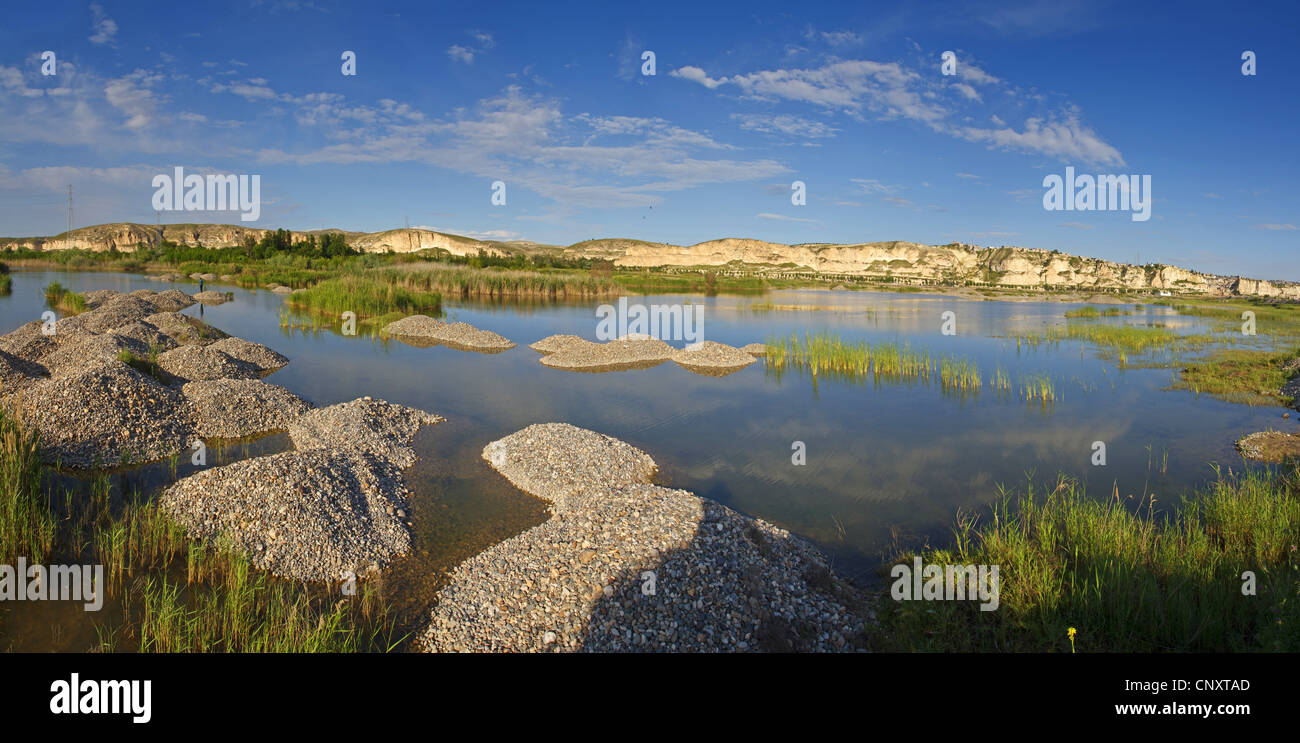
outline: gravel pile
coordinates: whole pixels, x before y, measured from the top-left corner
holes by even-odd
[[[422,340],[467,350],[489,351],[504,350],[515,347],[514,343],[494,332],[482,330],[463,322],[446,323],[424,315],[412,315],[389,324],[382,330],[386,334],[396,336],[400,340],[417,345]]]
[[[151,300],[159,312],[175,312],[193,305],[196,303],[194,298],[184,292],[177,289],[170,289],[157,293]]]
[[[137,357],[144,358],[149,355],[149,345],[134,338],[110,333],[100,334],[78,332],[59,334],[53,337],[56,343],[56,349],[42,357],[41,362],[54,377],[77,374],[89,368],[117,361],[120,351],[129,351]]]
[[[755,357],[762,357],[766,356],[767,350],[766,343],[754,343],[747,344],[739,349]]]
[[[1300,357],[1289,360],[1283,367],[1283,373],[1292,375],[1283,385],[1280,390],[1280,395],[1291,398],[1293,401],[1291,406],[1300,411]]]
[[[734,371],[755,363],[755,357],[743,350],[713,341],[703,341],[691,345],[675,353],[673,359],[679,365],[692,370],[698,369]]]
[[[648,456],[627,445],[612,447],[596,433],[570,431],[574,427],[551,424],[531,427],[486,447],[483,455],[514,482],[538,483],[537,497],[559,494],[551,520],[501,543],[458,566],[441,592],[420,642],[425,650],[490,652],[621,651],[847,651],[864,647],[864,624],[854,591],[835,577],[814,548],[783,530],[686,492],[634,481],[645,478]],[[587,486],[556,474],[563,462],[597,475]]]
[[[186,529],[190,537],[223,542],[244,553],[253,565],[285,578],[308,581],[332,581],[374,572],[411,548],[411,535],[401,516],[407,511],[409,491],[404,486],[398,466],[381,456],[349,449],[326,448],[309,451],[294,451],[246,460],[198,473],[171,485],[160,497],[161,506]]]
[[[0,349],[17,357],[34,362],[40,362],[44,357],[57,349],[53,336],[47,336],[41,333],[42,322],[35,321],[26,324],[0,338]]]
[[[96,333],[102,333],[146,318],[156,313],[158,309],[147,299],[130,295],[119,295],[105,300],[96,308],[68,320],[76,320],[75,326]]]
[[[407,467],[414,463],[416,456],[410,445],[420,426],[444,421],[440,416],[416,409],[366,397],[313,410],[290,422],[288,429],[293,445],[301,450],[325,447],[340,447],[353,448],[380,455],[401,467]]]
[[[48,372],[43,366],[4,351],[0,351],[0,396],[6,397],[14,393],[19,392],[47,378]]]
[[[276,294],[285,295],[293,293],[294,290],[290,287],[278,285],[271,289],[272,292]]]
[[[127,452],[133,462],[158,460],[188,447],[193,427],[193,412],[180,394],[118,361],[112,361],[86,370],[57,377],[32,386],[23,396],[22,413],[41,433],[43,459],[73,468],[85,468],[115,464]]]
[[[289,359],[270,348],[264,345],[252,342],[236,337],[229,337],[211,344],[208,348],[220,351],[236,359],[254,365],[260,372],[267,372],[279,369],[288,364]]]
[[[93,309],[97,308],[102,305],[108,300],[121,295],[120,293],[114,290],[98,290],[83,292],[81,295],[88,308]]]
[[[563,334],[559,334],[546,337],[535,342],[528,347],[534,350],[546,354],[554,353],[572,345],[591,342],[575,335]]]
[[[179,344],[184,345],[193,344],[202,345],[211,343],[229,336],[225,333],[197,319],[175,312],[162,312],[143,318],[144,321],[156,327],[161,332],[169,336]]]
[[[120,327],[109,332],[110,335],[134,340],[144,344],[149,349],[158,348],[162,351],[170,350],[178,346],[177,342],[169,336],[164,334],[154,326],[144,321],[140,321]]]
[[[259,380],[235,379],[220,379],[185,383],[180,391],[194,408],[197,435],[204,438],[239,438],[288,428],[291,421],[311,409],[310,403],[281,387],[265,383]]]
[[[230,297],[225,293],[211,290],[207,290],[193,295],[194,300],[206,305],[219,305],[229,301]]]
[[[177,379],[185,382],[224,379],[257,379],[260,375],[260,370],[255,365],[235,358],[210,346],[184,345],[164,353],[158,356],[157,363],[163,370]]]
[[[652,482],[657,466],[649,456],[632,446],[612,437],[564,423],[550,423],[533,425],[486,445],[482,457],[519,489],[552,503],[556,510],[563,510],[569,497],[585,489]]]
[[[542,364],[555,368],[579,371],[607,371],[651,367],[671,359],[677,351],[661,340],[651,338],[643,339],[625,338],[605,343],[594,343],[580,339],[566,342],[559,350],[544,356],[540,360]]]

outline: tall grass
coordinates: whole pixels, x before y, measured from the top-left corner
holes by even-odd
[[[45,289],[45,299],[48,306],[55,309],[59,309],[71,314],[75,314],[86,311],[88,307],[83,296],[62,286],[58,281],[50,283]]]
[[[1038,330],[1013,332],[1010,337],[1015,338],[1018,348],[1058,343],[1063,340],[1076,340],[1088,342],[1108,351],[1130,353],[1144,353],[1157,350],[1183,350],[1206,344],[1211,340],[1208,336],[1178,334],[1165,327],[1079,323],[1068,323],[1064,326],[1052,326]]]
[[[517,270],[467,267],[436,263],[418,263],[395,268],[376,269],[368,273],[391,283],[413,291],[434,292],[463,297],[593,297],[613,295],[619,293],[619,285],[611,279],[580,272],[559,270]]]
[[[768,340],[765,362],[768,368],[780,372],[790,368],[810,373],[814,378],[823,376],[852,381],[870,378],[876,381],[911,381],[928,382],[935,369],[928,351],[917,351],[893,341],[873,344],[864,341],[847,342],[836,336],[826,333],[804,334],[801,340],[796,334],[784,339]]]
[[[337,316],[346,311],[354,312],[360,317],[382,316],[394,313],[409,314],[439,314],[441,310],[441,295],[435,292],[414,289],[390,278],[367,274],[353,274],[325,280],[301,292],[289,295],[286,301],[292,307]]]
[[[0,563],[13,565],[18,557],[25,557],[30,563],[43,562],[53,547],[57,521],[49,508],[49,498],[38,448],[39,441],[36,433],[4,411],[0,409]]]
[[[1253,470],[1237,476],[1229,474],[1184,500],[1174,514],[1165,515],[1113,498],[1104,502],[1089,498],[1078,484],[1063,479],[1047,494],[1030,489],[1016,499],[1005,493],[984,523],[962,518],[955,530],[955,548],[919,552],[926,564],[999,565],[999,609],[982,613],[972,601],[884,601],[880,615],[884,636],[881,645],[887,649],[962,651],[1069,651],[1067,628],[1076,627],[1079,652],[1225,651],[1300,651],[1300,470],[1282,472]],[[1258,582],[1253,595],[1243,595],[1243,571],[1253,571]],[[899,558],[910,563],[912,553]]]

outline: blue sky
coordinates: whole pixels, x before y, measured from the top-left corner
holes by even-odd
[[[67,184],[74,186],[74,227],[110,221],[154,222],[152,177],[182,165],[188,172],[260,174],[263,206],[256,226],[374,230],[417,225],[471,236],[564,244],[595,237],[626,237],[686,244],[722,237],[748,237],[788,243],[894,240],[1036,247],[1129,262],[1164,262],[1219,273],[1300,280],[1300,203],[1296,197],[1299,12],[1292,3],[981,2],[804,4],[787,2],[394,4],[346,2],[121,3],[10,3],[0,33],[0,235],[53,235],[65,229]],[[1135,223],[1128,212],[1058,212],[1043,209],[1043,178],[1070,166],[1087,173],[1151,175],[1152,219]],[[237,213],[171,212],[162,221],[241,223]],[[357,75],[341,74],[343,50],[357,53]],[[56,52],[57,75],[40,74],[44,50]],[[941,75],[941,53],[956,53],[957,75]],[[1257,75],[1240,74],[1245,49],[1256,52]],[[791,204],[791,182],[806,183],[807,204]],[[491,183],[506,182],[506,205],[491,204]],[[645,50],[655,52],[656,75],[640,74]]]

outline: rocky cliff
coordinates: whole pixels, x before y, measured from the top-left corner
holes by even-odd
[[[879,279],[909,283],[1036,287],[1103,291],[1125,289],[1221,295],[1240,295],[1300,300],[1300,283],[1212,275],[1167,265],[1138,266],[1029,248],[1012,247],[988,248],[958,243],[936,246],[900,241],[851,244],[780,244],[748,239],[726,238],[685,246],[628,239],[593,239],[562,248],[523,242],[492,243],[425,229],[398,229],[372,233],[320,230],[313,233],[341,232],[350,245],[367,252],[412,252],[437,249],[460,255],[550,252],[566,257],[609,260],[622,267],[665,267],[688,268],[721,267],[753,273],[818,274]],[[174,224],[158,226],[118,223],[82,228],[61,236],[0,239],[0,247],[24,247],[34,250],[134,251],[137,244],[153,246],[163,239],[192,246],[221,247],[240,245],[248,235],[259,240],[268,230],[220,224]],[[293,232],[295,242],[311,233]]]

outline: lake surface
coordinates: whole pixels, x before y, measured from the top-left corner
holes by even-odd
[[[1276,407],[1253,408],[1168,389],[1175,372],[1168,368],[1123,368],[1087,343],[1071,341],[1020,349],[1008,333],[1064,324],[1062,303],[977,301],[937,296],[846,291],[781,291],[757,297],[668,296],[631,298],[629,302],[704,304],[704,338],[736,346],[794,333],[830,331],[848,340],[898,341],[936,357],[959,354],[977,362],[986,386],[979,394],[959,396],[928,384],[854,383],[767,370],[762,362],[725,377],[698,376],[669,361],[654,368],[597,374],[562,371],[543,366],[528,344],[551,334],[569,333],[595,339],[597,301],[548,304],[448,302],[446,317],[500,333],[520,345],[499,354],[482,354],[441,347],[419,348],[325,328],[316,333],[281,327],[282,296],[216,284],[212,288],[234,292],[233,302],[185,310],[231,334],[270,346],[292,359],[288,366],[266,379],[323,406],[368,395],[442,414],[448,422],[423,430],[415,443],[421,460],[412,473],[415,552],[384,578],[408,584],[412,608],[430,597],[440,575],[461,560],[545,518],[545,505],[516,491],[480,458],[483,445],[533,423],[563,421],[622,439],[648,452],[660,466],[660,483],[697,493],[810,538],[828,552],[840,574],[866,580],[896,547],[949,543],[957,514],[981,514],[998,498],[997,486],[1054,481],[1059,473],[1081,478],[1097,498],[1153,493],[1164,504],[1214,477],[1211,463],[1242,467],[1232,441],[1247,432],[1291,426]],[[55,280],[74,290],[197,289],[123,274],[15,270],[12,295],[0,298],[0,333],[41,317],[44,286]],[[1016,382],[1041,372],[1053,379],[1057,401],[1045,406],[988,389],[988,377],[999,366]],[[1150,307],[1131,315],[1092,322],[1163,322],[1181,332],[1206,332],[1199,321]],[[156,465],[143,480],[155,489],[172,477]],[[955,312],[957,335],[940,333],[944,311]],[[1096,440],[1106,443],[1107,465],[1090,464]],[[806,446],[806,465],[792,463],[792,444],[798,440]],[[272,439],[252,454],[287,446]],[[821,308],[772,311],[765,306]]]

